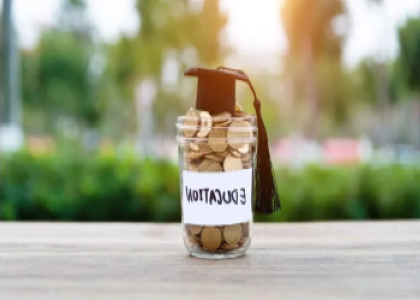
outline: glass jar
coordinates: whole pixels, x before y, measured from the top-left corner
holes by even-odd
[[[233,117],[228,113],[220,114],[213,116],[205,112],[196,112],[191,109],[187,116],[178,117],[177,124],[177,138],[179,149],[180,182],[182,209],[183,238],[186,249],[194,257],[212,259],[234,258],[244,255],[250,245],[251,239],[253,191],[254,165],[257,136],[256,117],[243,113]]]

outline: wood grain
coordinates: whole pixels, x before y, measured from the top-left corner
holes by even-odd
[[[400,222],[315,223],[293,224],[254,224],[252,245],[246,256],[240,259],[213,261],[195,259],[188,256],[182,242],[182,227],[177,224],[56,223],[0,223],[0,299],[222,299],[420,299],[420,222]]]

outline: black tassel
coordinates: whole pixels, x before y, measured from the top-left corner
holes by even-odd
[[[219,67],[218,69],[228,70],[228,71],[244,75],[254,97],[254,102],[253,102],[256,113],[258,130],[258,137],[256,159],[254,168],[255,174],[255,201],[254,212],[258,214],[271,214],[281,209],[281,203],[278,194],[276,180],[270,156],[268,138],[261,112],[261,103],[258,99],[254,88],[247,75],[241,70],[223,67]]]
[[[253,102],[256,113],[258,129],[258,138],[256,159],[255,166],[255,193],[256,197],[255,202],[254,212],[262,214],[271,214],[281,209],[281,203],[278,194],[276,180],[270,157],[268,138],[261,112],[261,103],[258,99],[255,91],[250,81],[248,82],[254,97],[254,102]]]

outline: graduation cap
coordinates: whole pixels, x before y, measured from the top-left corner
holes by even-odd
[[[215,114],[226,111],[232,113],[235,111],[235,105],[236,101],[235,90],[236,80],[248,82],[249,78],[246,74],[224,68],[213,69],[197,68],[189,68],[184,74],[187,76],[193,76],[198,78],[198,82],[196,104],[196,109],[207,111],[212,114]]]
[[[215,114],[226,111],[232,113],[235,111],[236,98],[235,93],[236,80],[242,81],[248,84],[254,97],[254,107],[256,112],[258,131],[258,135],[257,150],[254,177],[255,175],[255,201],[254,212],[264,214],[270,214],[280,209],[281,205],[278,194],[275,176],[272,166],[266,129],[262,118],[261,109],[261,103],[258,99],[254,88],[249,78],[243,71],[224,67],[220,67],[216,69],[196,68],[189,68],[184,74],[187,76],[193,76],[198,78],[198,82],[196,102],[196,109],[200,110],[207,111],[211,114]]]

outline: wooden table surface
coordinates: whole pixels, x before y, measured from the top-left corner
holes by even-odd
[[[190,258],[183,246],[181,228],[179,224],[61,223],[0,223],[0,299],[163,299],[388,299],[420,299],[420,222],[402,222],[317,223],[291,224],[254,224],[252,245],[245,257],[231,260],[213,261]]]

